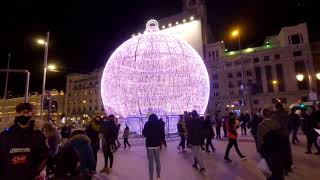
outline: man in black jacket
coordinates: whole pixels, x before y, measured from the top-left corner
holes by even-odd
[[[307,137],[307,150],[306,154],[312,154],[311,148],[312,150],[312,148],[313,143],[317,150],[316,155],[320,155],[320,148],[317,143],[317,139],[318,135],[314,128],[318,128],[319,117],[318,112],[317,112],[315,107],[313,106],[311,106],[312,111],[310,115],[305,117],[303,129],[304,132]]]
[[[300,118],[298,114],[297,116],[296,112],[295,114],[296,108],[292,108],[291,111],[291,113],[289,115],[289,127],[291,132],[292,130],[292,144],[294,144],[299,143],[299,139],[297,137],[297,133],[299,129],[300,125]]]
[[[192,118],[191,119],[189,124],[188,125],[188,141],[192,147],[192,151],[194,156],[194,162],[193,167],[197,169],[197,165],[199,164],[201,173],[205,172],[205,166],[201,154],[200,150],[202,142],[202,133],[201,135],[202,125],[198,115],[197,111],[193,110],[191,113]]]
[[[45,136],[40,130],[35,130],[35,124],[34,120],[31,120],[33,112],[32,104],[27,103],[22,103],[16,106],[16,117],[14,121],[14,125],[4,131],[0,135],[0,180],[31,180],[36,178],[40,173],[44,167],[49,154]]]

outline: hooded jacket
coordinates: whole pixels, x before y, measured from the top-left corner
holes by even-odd
[[[142,133],[146,138],[146,147],[160,147],[161,143],[161,136],[165,135],[164,134],[164,131],[162,127],[162,123],[161,122],[155,114],[151,114],[149,117],[148,121],[145,124]]]
[[[36,129],[35,121],[31,120],[29,127],[25,128],[21,128],[16,122],[13,126],[0,133],[0,180],[30,180],[35,178],[41,171],[49,155],[48,147],[46,141],[45,135],[41,131]]]

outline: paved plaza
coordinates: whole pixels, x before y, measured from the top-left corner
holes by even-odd
[[[256,150],[254,142],[250,135],[245,137],[240,137],[239,144],[240,150],[248,157],[248,161],[241,161],[233,148],[231,151],[230,157],[233,161],[231,164],[225,163],[223,159],[225,150],[227,145],[227,140],[213,141],[217,151],[209,154],[203,153],[206,160],[207,171],[205,175],[202,175],[192,168],[192,155],[190,150],[186,153],[180,153],[177,149],[178,139],[173,139],[168,142],[168,148],[164,148],[161,152],[160,157],[162,166],[161,177],[162,180],[240,180],[264,180],[264,177],[257,168],[257,163],[259,159]],[[102,174],[97,174],[96,179],[119,180],[148,180],[148,168],[146,152],[144,144],[139,140],[130,150],[119,149],[114,155],[115,157],[113,171],[110,175]],[[319,169],[320,165],[320,156],[312,155],[304,155],[306,141],[305,136],[299,136],[302,144],[293,147],[293,153],[295,166],[294,173],[289,175],[286,179],[291,180],[320,180],[320,173]],[[103,167],[104,162],[102,153],[100,152],[98,156],[98,164],[97,171],[100,171]]]

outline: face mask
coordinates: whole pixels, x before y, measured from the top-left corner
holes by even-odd
[[[19,124],[24,126],[28,124],[28,123],[31,118],[31,116],[26,116],[23,115],[16,117],[16,120]]]

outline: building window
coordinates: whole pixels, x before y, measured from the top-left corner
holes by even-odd
[[[92,103],[93,102],[92,99],[89,99],[89,103]]]
[[[233,74],[232,73],[228,73],[228,78],[233,78]]]
[[[262,79],[261,72],[261,68],[259,67],[255,67],[256,83],[254,87],[256,88],[251,91],[255,91],[257,93],[261,93],[263,92]]]
[[[277,83],[279,91],[283,92],[284,91],[285,91],[284,77],[283,68],[282,64],[276,64],[276,70],[278,85]]]
[[[296,61],[295,64],[295,68],[296,74],[305,74],[306,72],[305,63],[302,59],[301,61]],[[308,79],[306,78],[304,78],[303,81],[297,81],[298,85],[298,89],[301,90],[307,90],[309,87],[308,83]]]
[[[274,57],[274,59],[280,59],[280,54],[275,54]]]
[[[215,51],[210,52],[212,53],[211,56],[213,59],[215,54],[214,52]]]
[[[89,110],[91,113],[92,109],[92,106],[89,106]]]
[[[246,73],[247,76],[252,76],[252,74],[251,70],[247,70]]]
[[[230,80],[229,82],[229,86],[228,84],[229,88],[234,88],[234,86],[232,82]]]
[[[218,80],[218,74],[213,74],[212,77],[213,80]]]
[[[264,56],[264,61],[269,61],[270,59],[270,57],[268,56]]]
[[[239,89],[239,95],[243,95],[243,90],[241,89]]]
[[[233,91],[232,90],[228,92],[230,93],[228,94],[233,95]]]
[[[299,34],[293,34],[295,35],[291,35],[291,43],[294,44],[300,44],[301,43],[300,36]]]
[[[253,104],[258,105],[259,104],[259,100],[255,99],[254,101],[253,99]]]
[[[214,82],[213,85],[214,90],[215,89],[220,87],[219,86],[218,82]]]
[[[68,93],[68,97],[71,97],[71,93]]]
[[[241,87],[242,83],[242,81],[240,79],[238,82],[238,87]]]
[[[95,105],[95,111],[98,111],[98,107],[99,106]]]
[[[242,77],[242,73],[241,72],[237,72],[237,77]]]
[[[272,73],[272,67],[270,65],[266,65],[268,66],[265,66],[266,77],[267,81],[268,92],[274,92],[274,88],[272,82],[273,78]]]
[[[302,56],[302,51],[294,51],[293,54],[294,57],[301,56]]]
[[[232,65],[232,63],[228,63],[227,62],[226,67],[231,67]]]
[[[258,63],[259,62],[259,58],[257,57],[255,58],[254,59],[254,63]]]

